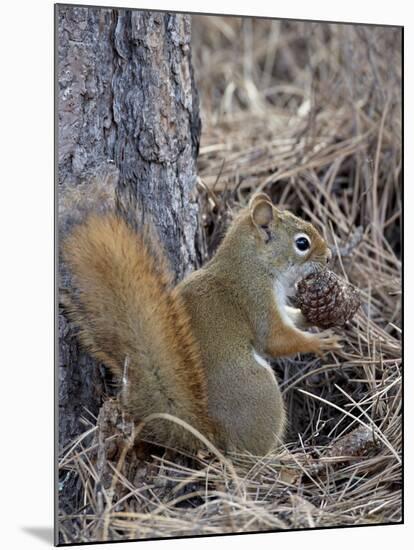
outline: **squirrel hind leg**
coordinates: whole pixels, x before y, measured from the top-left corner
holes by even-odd
[[[252,349],[251,353],[246,351],[243,361],[243,368],[238,362],[233,368],[227,369],[227,376],[222,370],[220,379],[217,383],[219,390],[214,391],[215,396],[220,395],[216,400],[214,409],[211,414],[218,427],[218,440],[230,451],[246,451],[256,456],[262,456],[277,448],[282,443],[286,421],[286,415],[283,401],[279,386],[272,370],[265,360]],[[246,373],[248,373],[248,383],[246,383]]]

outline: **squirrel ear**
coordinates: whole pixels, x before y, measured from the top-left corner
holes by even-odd
[[[259,201],[263,200],[268,202],[271,203],[271,199],[270,198],[266,193],[262,192],[258,192],[258,193],[253,194],[249,202],[249,208],[252,210],[254,204]]]
[[[250,208],[250,215],[253,222],[261,231],[261,234],[265,237],[265,242],[269,241],[271,237],[269,227],[274,218],[274,214],[273,205],[267,200],[262,199],[254,201]]]

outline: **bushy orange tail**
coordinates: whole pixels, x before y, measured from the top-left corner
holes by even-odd
[[[197,343],[192,335],[189,316],[180,297],[173,288],[171,276],[162,251],[148,233],[139,236],[118,216],[112,214],[104,216],[93,215],[75,229],[63,244],[63,258],[73,275],[73,291],[68,312],[71,318],[79,327],[81,341],[93,355],[113,370],[122,380],[123,405],[139,420],[153,413],[167,413],[177,416],[208,436],[210,431],[207,409],[207,386]],[[186,430],[164,420],[152,422],[149,426],[153,436],[162,444],[194,446],[194,439]]]

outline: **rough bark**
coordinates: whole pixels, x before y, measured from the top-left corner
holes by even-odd
[[[184,15],[100,8],[56,5],[57,54],[57,103],[58,141],[57,160],[59,241],[77,219],[76,206],[68,199],[74,189],[83,188],[99,180],[107,186],[110,203],[116,194],[119,211],[138,226],[145,221],[152,221],[167,252],[178,279],[198,264],[201,244],[197,237],[198,207],[191,196],[194,186],[200,126],[197,95],[193,80],[190,46],[190,17]],[[87,410],[96,416],[105,394],[109,391],[105,383],[104,370],[78,347],[75,331],[61,310],[59,314],[59,364],[58,369],[59,451],[86,429],[80,416],[87,416]],[[60,288],[70,285],[70,276],[59,263]],[[70,499],[76,491],[69,481],[61,483],[62,494]]]

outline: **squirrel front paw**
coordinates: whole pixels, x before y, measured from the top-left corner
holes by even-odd
[[[326,330],[322,332],[314,335],[314,339],[315,347],[314,352],[322,357],[327,351],[333,351],[342,349],[342,345],[340,343],[340,337],[331,330]]]

